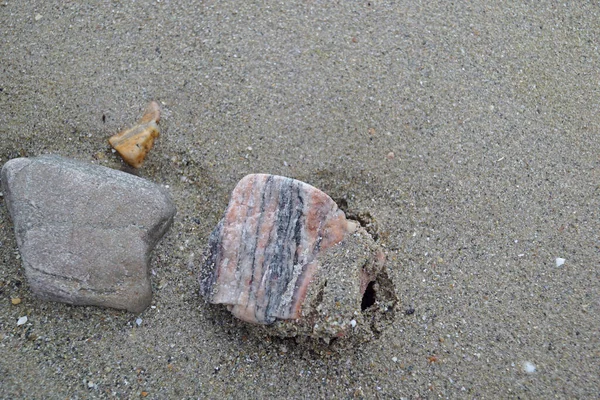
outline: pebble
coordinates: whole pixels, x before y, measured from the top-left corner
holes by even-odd
[[[13,298],[12,297],[11,302],[13,305],[17,305],[21,303],[22,300],[19,298]]]
[[[137,318],[136,321],[135,321],[138,326],[142,326],[141,325],[143,321],[141,318]]]
[[[524,372],[531,374],[536,372],[536,367],[532,362],[526,361],[524,363],[523,361],[522,367]]]
[[[556,261],[556,267],[558,267],[562,266],[565,262],[566,260],[563,258],[556,258],[555,263]]]
[[[274,333],[280,336],[303,334],[320,337],[342,336],[352,327],[365,325],[359,319],[368,287],[368,295],[375,297],[375,290],[392,285],[387,280],[380,285],[373,285],[384,270],[385,256],[367,232],[354,221],[348,219],[328,195],[306,183],[281,176],[261,174],[253,174],[242,178],[233,191],[225,215],[211,234],[200,276],[201,293],[209,303],[224,304],[235,317],[250,323],[264,325],[275,325]],[[396,304],[393,289],[380,297],[383,303]],[[311,315],[310,322],[302,317]]]
[[[109,140],[110,145],[116,150],[126,163],[135,168],[139,168],[142,164],[147,154],[152,148],[154,144],[154,140],[159,136],[159,129],[158,124],[160,120],[160,108],[157,102],[153,101],[147,107],[144,114],[137,124],[131,128],[123,131],[111,137]]]
[[[19,318],[17,322],[17,326],[19,326],[23,325],[28,321],[28,317],[27,316],[23,316]]]
[[[148,270],[148,263],[152,250],[171,225],[176,210],[167,189],[136,176],[104,167],[54,156],[42,156],[34,158],[20,158],[9,160],[2,168],[1,179],[6,202],[13,223],[16,240],[30,288],[37,297],[43,300],[57,301],[78,305],[94,305],[140,312],[151,303],[152,293]]]

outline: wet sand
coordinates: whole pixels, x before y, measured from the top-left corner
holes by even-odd
[[[595,398],[600,396],[600,142],[597,135],[600,129],[600,6],[590,4],[539,2],[528,5],[465,4],[367,1],[340,3],[306,1],[299,4],[248,2],[109,1],[92,3],[1,0],[0,7],[0,165],[12,158],[52,153],[118,169],[124,164],[109,148],[107,138],[135,122],[151,99],[162,105],[161,135],[138,175],[169,187],[179,210],[174,224],[152,257],[153,305],[139,316],[121,311],[41,302],[32,296],[23,273],[4,199],[0,197],[0,398],[158,398]],[[209,234],[223,213],[234,185],[247,173],[271,173],[297,178],[320,188],[354,212],[369,213],[376,223],[400,304],[394,321],[379,337],[366,343],[318,343],[265,337],[199,298],[198,265]],[[28,316],[26,325],[16,326],[20,316]],[[558,268],[556,258],[566,259]]]

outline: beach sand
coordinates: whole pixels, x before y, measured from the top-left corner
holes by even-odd
[[[4,199],[0,197],[0,398],[71,399],[98,398],[414,398],[597,398],[600,394],[600,74],[600,6],[581,2],[534,2],[527,4],[356,1],[332,2],[139,1],[65,2],[0,0],[0,165],[14,157],[56,154],[122,170],[124,164],[108,145],[108,137],[134,124],[151,99],[162,104],[161,135],[137,175],[169,187],[178,209],[174,224],[155,251],[151,263],[154,297],[152,306],[139,315],[114,310],[41,302],[32,295],[24,275]],[[320,188],[355,212],[368,213],[377,223],[380,244],[386,248],[389,272],[400,301],[393,323],[376,339],[358,345],[339,340],[332,344],[266,337],[200,298],[197,275],[209,234],[222,215],[235,184],[247,173],[272,173],[299,179]],[[28,316],[27,324],[16,326],[21,316]],[[557,268],[556,257],[566,261]]]

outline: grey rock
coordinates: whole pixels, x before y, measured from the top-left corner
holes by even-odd
[[[2,190],[13,222],[17,243],[31,290],[41,299],[79,305],[93,305],[141,312],[151,303],[152,293],[148,270],[149,261],[152,250],[171,225],[176,209],[167,190],[149,181],[120,171],[55,156],[41,156],[34,158],[19,158],[8,161],[1,170]]]

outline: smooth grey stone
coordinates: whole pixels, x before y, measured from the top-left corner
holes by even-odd
[[[34,158],[19,158],[8,161],[3,167],[0,175],[4,195],[14,226],[17,243],[31,290],[41,299],[80,305],[93,305],[141,312],[151,303],[152,293],[148,270],[149,261],[152,250],[171,225],[176,209],[167,190],[147,180],[117,170],[55,156],[42,156]]]

